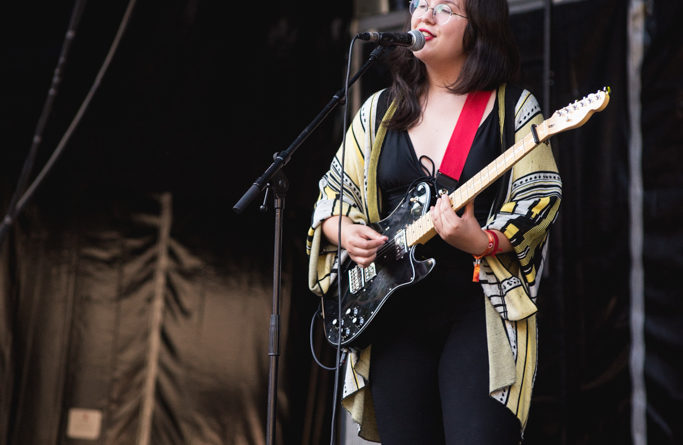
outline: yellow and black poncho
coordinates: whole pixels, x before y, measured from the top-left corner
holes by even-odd
[[[513,252],[484,258],[481,265],[480,282],[485,298],[489,363],[489,395],[502,403],[518,417],[523,429],[527,421],[537,365],[537,351],[536,300],[548,244],[549,229],[557,217],[561,200],[561,180],[549,145],[541,144],[512,167],[503,204],[488,220],[485,228],[497,229],[504,233],[513,246]],[[355,116],[347,133],[343,169],[341,164],[342,146],[337,152],[328,171],[319,182],[320,193],[315,206],[306,246],[309,257],[309,288],[318,295],[324,296],[335,281],[338,261],[336,246],[326,241],[321,230],[321,222],[330,216],[342,214],[361,224],[374,223],[380,220],[381,194],[377,187],[376,173],[386,129],[383,125],[377,125],[377,119],[387,120],[396,108],[392,103],[382,117],[378,115],[380,91],[367,99]],[[360,425],[360,435],[368,440],[379,441],[368,384],[371,352],[370,346],[362,351],[350,348],[346,367],[342,403]],[[514,120],[514,138],[516,143],[528,134],[532,125],[543,121],[539,104],[533,95],[525,90],[515,99],[514,116],[505,116],[505,86],[501,86],[497,95],[501,133],[506,118]],[[344,185],[340,211],[340,194],[342,181]]]

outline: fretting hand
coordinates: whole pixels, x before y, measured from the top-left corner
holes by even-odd
[[[467,253],[476,255],[485,250],[488,244],[488,237],[479,224],[474,214],[474,202],[470,201],[465,208],[462,216],[458,216],[452,207],[448,195],[440,196],[435,205],[431,207],[430,214],[435,230],[440,237],[449,244]]]

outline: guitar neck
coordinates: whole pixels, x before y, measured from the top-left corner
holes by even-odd
[[[487,166],[449,195],[453,209],[457,211],[462,208],[493,183],[538,145],[531,133],[504,152]],[[409,246],[427,243],[436,233],[430,215],[427,213],[406,227],[406,240]],[[539,144],[547,138],[546,121],[536,127]]]
[[[557,111],[550,117],[537,126],[532,126],[532,131],[522,139],[499,156],[489,165],[449,195],[453,209],[458,211],[499,178],[516,163],[529,153],[538,145],[557,133],[582,126],[590,117],[593,113],[603,110],[609,102],[609,87],[596,92]],[[409,246],[425,243],[437,234],[428,213],[405,228],[406,242]]]

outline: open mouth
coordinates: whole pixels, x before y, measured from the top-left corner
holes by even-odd
[[[436,36],[429,31],[425,29],[420,29],[418,30],[422,33],[426,40],[429,40],[435,37]]]

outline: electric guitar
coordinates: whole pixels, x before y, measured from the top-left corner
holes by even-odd
[[[354,341],[368,326],[391,295],[398,289],[416,282],[428,275],[437,263],[434,259],[418,260],[414,255],[417,244],[424,244],[437,234],[428,213],[433,199],[431,187],[426,183],[419,183],[409,191],[401,202],[388,217],[369,226],[379,233],[387,236],[388,240],[378,251],[375,261],[368,267],[362,268],[349,259],[341,265],[338,278],[341,282],[341,296],[338,296],[338,283],[333,284],[327,297],[323,299],[322,312],[326,339],[333,345],[347,345]],[[555,134],[582,126],[594,112],[602,111],[609,103],[609,89],[602,89],[557,111],[549,118],[533,128],[528,135],[505,151],[486,167],[449,195],[454,210],[461,209],[537,146]]]

